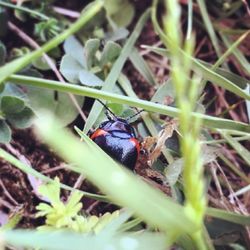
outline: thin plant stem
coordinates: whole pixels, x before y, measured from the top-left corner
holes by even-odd
[[[173,107],[138,99],[120,95],[92,88],[74,85],[67,84],[58,82],[59,81],[48,80],[32,77],[17,75],[13,75],[8,78],[9,82],[18,84],[25,85],[40,87],[78,95],[85,96],[93,98],[102,99],[120,104],[125,104],[136,107],[144,109],[148,111],[154,112],[173,117],[177,117],[179,114],[179,109]],[[227,119],[218,118],[193,112],[190,114],[192,118],[197,117],[203,120],[203,125],[212,128],[218,128],[231,130],[232,133],[240,133],[240,135],[245,135],[244,133],[250,133],[250,126],[244,123],[232,121]]]
[[[46,20],[46,21],[50,19],[49,17],[44,14],[41,13],[37,11],[32,10],[28,8],[18,5],[13,4],[6,2],[0,1],[0,6],[1,6],[14,9],[17,10],[28,13],[35,16],[40,18],[42,20]]]

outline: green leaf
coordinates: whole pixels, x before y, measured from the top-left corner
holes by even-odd
[[[149,15],[149,10],[147,10],[141,17],[138,22],[133,32],[127,41],[123,48],[119,57],[114,64],[108,76],[105,80],[104,84],[102,88],[103,91],[112,91],[118,78],[125,63],[128,57],[131,52],[134,45],[145,24],[148,19]],[[98,118],[101,112],[103,107],[99,102],[95,102],[92,108],[88,118],[85,124],[84,129],[85,132],[88,132],[90,128],[91,128]]]
[[[93,73],[89,71],[82,69],[79,73],[79,79],[82,84],[87,86],[94,87],[99,87],[103,85],[105,83],[102,80]]]
[[[168,182],[170,185],[171,186],[175,185],[179,177],[182,172],[183,168],[183,159],[181,158],[176,160],[173,163],[169,164],[167,168],[165,169],[164,173],[166,177]]]
[[[224,210],[213,208],[207,208],[206,213],[206,215],[211,216],[215,218],[221,219],[224,220],[238,224],[248,226],[250,225],[250,217],[248,216],[243,215],[234,213],[233,212],[229,212]]]
[[[33,119],[34,117],[34,113],[32,109],[26,106],[21,112],[12,114],[9,114],[7,117],[8,122],[10,122],[10,124],[16,128],[22,129],[30,127],[32,124]]]
[[[134,48],[129,57],[131,61],[134,66],[140,73],[144,78],[146,81],[152,85],[156,85],[157,84],[155,80],[154,76],[150,68],[142,56],[141,56],[136,48]]]
[[[80,43],[75,37],[76,36],[71,36],[65,40],[64,45],[63,44],[64,50],[66,55],[69,55],[75,59],[82,67],[87,68],[87,63],[85,55],[85,51],[83,47]]]
[[[69,228],[75,230],[72,226],[72,224],[75,220],[79,212],[82,207],[82,203],[79,203],[83,195],[79,192],[73,192],[70,196],[67,202],[62,202],[60,198],[60,182],[58,177],[56,177],[54,182],[45,184],[40,186],[38,190],[40,194],[48,199],[51,204],[49,205],[44,203],[40,203],[36,208],[38,212],[35,217],[46,216],[46,225],[38,228],[42,230],[42,229],[50,227],[53,229],[62,228]],[[84,225],[84,218],[82,215],[83,223]]]
[[[54,182],[52,182],[39,186],[38,191],[42,196],[46,197],[53,206],[54,206],[58,203],[61,203],[60,196],[60,181],[58,177],[55,177]]]
[[[5,63],[6,57],[6,48],[4,44],[0,41],[0,66],[1,66]]]
[[[95,59],[95,55],[100,46],[100,40],[98,39],[89,39],[85,44],[84,51],[86,59],[87,65],[87,69],[90,70]]]
[[[14,12],[14,16],[19,20],[23,22],[26,22],[27,21],[27,17],[28,17],[27,13],[24,12],[24,11],[17,9],[15,9]]]
[[[177,181],[181,173],[182,173],[183,167],[184,161],[183,163],[183,158],[180,158],[168,165],[164,172],[167,179],[170,185],[173,186]],[[209,146],[203,146],[201,149],[201,155],[202,161],[204,165],[214,161],[216,160],[217,156],[216,154],[217,148],[216,148]]]
[[[77,117],[78,113],[77,109],[76,109],[71,100],[68,94],[62,93],[40,88],[34,87],[29,86],[28,88],[27,86],[27,94],[29,98],[30,104],[36,115],[39,116],[43,115],[43,111],[46,110],[50,110],[54,115],[56,117],[61,121],[61,125],[62,127],[67,125],[70,123]],[[82,107],[84,101],[84,97],[77,96],[75,97],[80,107]]]
[[[111,20],[115,22],[117,26],[121,27],[125,27],[129,25],[133,19],[133,18],[135,14],[135,9],[131,2],[127,0],[105,0],[105,2],[104,6],[106,10],[108,16]]]
[[[12,96],[3,96],[1,99],[1,109],[6,115],[11,114],[19,113],[20,112],[24,109],[25,105],[25,104],[24,100],[18,97]]]
[[[0,120],[0,143],[9,143],[11,139],[11,130],[7,124],[4,120]]]
[[[79,73],[83,68],[83,66],[74,58],[71,55],[67,54],[62,57],[62,58],[60,66],[60,70],[63,76],[71,83],[78,83],[79,81]]]
[[[110,103],[107,104],[107,105],[112,111],[114,113],[118,116],[122,116],[123,112],[125,112],[124,107],[122,104]],[[130,112],[132,113],[131,115],[134,113]]]
[[[157,90],[153,96],[151,100],[153,102],[160,103],[164,104],[164,100],[165,102],[167,97],[168,98],[172,99],[173,102],[175,98],[175,91],[170,79],[168,79],[168,80],[159,86]]]
[[[21,89],[21,88],[14,84],[8,83],[6,83],[5,86],[4,91],[0,94],[0,98],[2,96],[14,96],[22,99],[26,101],[28,101],[27,96]]]
[[[51,68],[48,63],[44,57],[41,57],[32,61],[32,65],[36,68],[44,71],[48,70],[52,69]],[[54,61],[52,58],[51,60],[54,62]]]
[[[100,61],[100,65],[102,68],[109,63],[113,63],[117,58],[119,55],[121,51],[121,49],[120,45],[112,41],[108,41],[104,48],[103,52],[102,53]]]
[[[114,32],[109,32],[105,34],[106,36],[105,35],[105,40],[110,41],[110,40],[113,41],[117,41],[123,39],[124,39],[129,35],[129,31],[126,28],[122,27],[120,28],[118,28],[113,31]]]

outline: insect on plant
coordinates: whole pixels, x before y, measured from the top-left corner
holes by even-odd
[[[105,105],[102,101],[98,100],[106,109],[106,115],[109,120],[102,122],[99,126],[94,132],[90,134],[90,138],[108,154],[123,165],[132,170],[135,168],[135,167],[140,150],[140,145],[135,133],[135,131],[130,122],[131,119],[136,116],[144,110],[139,111],[133,115],[125,119],[117,116]]]

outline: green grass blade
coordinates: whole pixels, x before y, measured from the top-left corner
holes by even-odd
[[[23,76],[17,75],[13,75],[8,79],[13,83],[33,86],[45,88],[75,94],[89,97],[102,99],[116,103],[121,104],[125,104],[136,107],[144,109],[144,110],[154,112],[173,117],[177,117],[179,112],[177,108],[172,107],[151,102],[147,101],[120,95],[92,88],[73,85],[63,83],[55,81],[49,80],[45,80],[33,77]],[[203,119],[203,124],[208,127],[213,128],[217,128],[226,129],[244,132],[250,132],[250,125],[245,123],[237,122],[231,120],[204,115],[200,113],[193,113],[193,115]]]
[[[104,84],[102,88],[103,91],[108,91],[112,92],[113,89],[122,69],[127,59],[131,53],[132,49],[144,26],[149,17],[150,13],[148,9],[140,18],[134,30],[131,35],[128,39],[122,50],[120,55],[114,64],[108,76],[105,80]],[[84,127],[84,132],[87,133],[92,126],[93,126],[100,114],[102,110],[103,106],[99,102],[95,101]]]
[[[206,215],[211,216],[215,218],[221,219],[224,220],[238,224],[248,226],[250,225],[250,217],[248,216],[243,215],[234,213],[233,212],[229,212],[224,210],[213,208],[207,208]]]
[[[226,132],[221,130],[219,132],[236,151],[245,161],[248,165],[250,168],[250,152],[236,140],[234,140],[234,138]]]
[[[189,59],[191,60],[194,66],[194,70],[198,72],[198,74],[202,74],[203,77],[212,82],[234,93],[235,94],[240,96],[248,100],[250,100],[250,94],[246,93],[236,85],[232,82],[225,78],[225,77],[221,76],[215,72],[214,72],[207,68],[192,57],[191,57],[184,52],[184,51],[179,48],[180,51],[184,57],[190,57]],[[164,43],[167,44],[171,43],[171,41],[169,41],[169,39],[162,30],[157,21],[156,9],[156,5],[157,1],[155,1],[153,6],[152,9],[152,14],[151,16],[154,27],[156,31],[159,35]]]
[[[142,220],[140,218],[136,218],[136,219],[131,220],[127,222],[122,225],[121,226],[119,229],[120,233],[121,232],[127,231],[140,224],[141,222],[142,224]]]
[[[204,0],[197,0],[198,5],[199,5],[202,17],[204,22],[207,29],[207,31],[214,47],[218,57],[220,57],[221,53],[219,45],[219,42],[214,29],[213,26],[213,25],[209,17],[209,14],[208,14],[206,5]]]
[[[227,165],[227,167],[231,170],[237,175],[242,179],[240,180],[247,182],[245,183],[250,184],[250,178],[247,176],[246,175],[243,171],[236,166],[226,157],[221,153],[217,156]]]
[[[45,182],[54,182],[54,180],[40,173],[33,168],[23,163],[13,156],[4,150],[0,148],[0,158],[4,159],[22,171],[27,174],[29,174]],[[84,196],[98,200],[105,201],[109,200],[104,196],[94,194],[79,190],[77,191],[81,192]],[[63,184],[60,183],[61,188],[71,191],[74,191],[77,190],[67,185]]]
[[[6,64],[0,68],[0,84],[4,81],[12,74],[17,72],[28,65],[29,64],[34,60],[40,57],[45,53],[56,47],[68,37],[79,30],[81,28],[94,16],[100,11],[103,5],[103,1],[95,1],[87,6],[84,10],[80,18],[74,23],[66,30],[62,33],[48,42],[40,48],[22,57],[10,62]]]
[[[62,157],[67,161],[73,163],[78,167],[74,169],[83,174],[91,181],[100,188],[101,191],[109,195],[112,200],[118,204],[129,208],[141,218],[153,226],[164,230],[170,230],[176,232],[177,234],[181,232],[191,232],[196,229],[186,216],[183,207],[177,204],[160,191],[153,188],[144,182],[130,171],[125,168],[121,167],[103,151],[89,138],[85,135],[86,144],[81,142],[75,138],[66,130],[62,129],[58,129],[58,122],[52,119],[42,119],[35,123],[39,133],[43,139],[45,141]],[[67,142],[67,146],[66,148],[63,142]]]
[[[190,39],[191,37],[192,31],[193,15],[193,2],[192,0],[188,0],[188,17],[187,26],[187,30],[186,39]]]
[[[64,231],[42,232],[31,230],[13,230],[11,231],[1,232],[1,238],[5,243],[13,245],[19,249],[36,249],[59,250],[70,250],[68,249],[81,250],[87,249],[100,250],[106,249],[125,250],[132,249],[127,246],[135,246],[136,248],[133,247],[133,249],[140,250],[149,250],[153,249],[158,250],[166,250],[166,235],[159,233],[147,233],[147,232],[139,234],[126,233],[120,234],[114,234],[102,232],[98,234],[90,234],[76,233],[68,231]]]
[[[240,76],[225,69],[221,68],[219,68],[213,69],[213,65],[204,61],[194,58],[193,59],[193,63],[195,63],[197,61],[203,65],[204,66],[211,70],[211,73],[216,72],[217,74],[222,76],[228,80],[232,82],[236,85],[240,87],[241,89],[245,89],[249,81],[246,79]],[[166,49],[149,46],[143,45],[142,47],[146,49],[150,49],[153,52],[163,56],[168,56],[169,54],[167,50]],[[204,74],[203,77],[207,80],[209,80],[204,77]],[[201,71],[200,73],[202,74],[203,72]]]
[[[214,71],[211,69],[212,65],[202,61],[202,62],[194,58],[191,58],[192,62],[194,66],[194,70],[197,70],[198,73],[202,74],[203,78],[212,82],[230,91],[239,96],[248,99],[246,100],[250,100],[250,95],[243,90],[235,83],[230,80],[231,79],[235,79],[236,83],[240,83],[240,86],[245,88],[247,85],[248,81],[245,79],[227,71],[219,68],[218,69]],[[150,47],[151,46],[144,46],[144,48],[148,48],[152,50],[154,52],[161,55],[168,56],[169,54],[167,50],[166,49]]]
[[[223,40],[223,37],[225,38],[224,42],[226,45],[228,49],[227,50],[217,61],[214,65],[213,67],[216,68],[224,62],[229,55],[233,54],[236,55],[234,56],[239,55],[242,60],[244,60],[244,62],[242,64],[243,67],[246,67],[247,70],[250,71],[250,67],[247,62],[243,55],[241,53],[237,48],[242,42],[249,34],[249,31],[248,31],[238,38],[233,44],[229,43],[229,42],[225,36],[221,35]],[[246,63],[248,64],[245,64]]]
[[[23,215],[21,211],[15,211],[10,217],[9,219],[8,217],[8,222],[6,224],[2,225],[1,226],[1,230],[10,230],[16,228],[16,227],[22,219],[24,215]]]
[[[237,50],[237,45],[235,48],[234,44],[237,43],[239,43],[243,41],[249,34],[250,31],[247,31],[238,39],[232,44],[228,37],[221,32],[220,34],[222,39],[224,43],[228,49],[234,46],[234,49],[232,51],[233,54],[241,65],[244,70],[245,73],[249,75],[250,73],[250,64],[247,60],[243,53],[238,49]]]
[[[134,66],[138,71],[144,78],[149,83],[152,85],[156,85],[157,84],[155,80],[152,72],[148,65],[142,56],[141,56],[136,48],[134,48],[131,53],[129,57],[131,61]]]

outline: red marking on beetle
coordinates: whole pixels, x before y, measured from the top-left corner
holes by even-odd
[[[138,140],[135,138],[130,138],[129,141],[131,141],[135,146],[137,150],[137,151],[139,155],[140,150],[140,146]]]
[[[90,138],[93,140],[94,139],[97,137],[102,136],[100,135],[104,135],[108,133],[107,131],[101,129],[97,129],[91,136]]]

